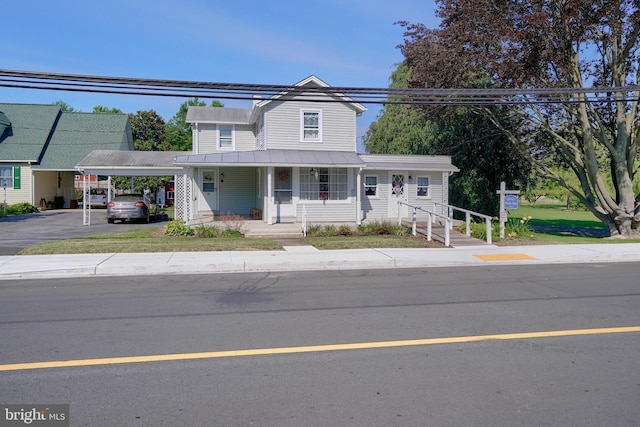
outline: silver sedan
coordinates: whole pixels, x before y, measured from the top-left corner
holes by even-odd
[[[117,220],[125,221],[128,220],[141,220],[148,223],[151,219],[156,219],[158,213],[156,205],[151,203],[147,195],[140,194],[128,194],[124,195],[118,195],[111,201],[107,204],[107,223],[113,223]]]

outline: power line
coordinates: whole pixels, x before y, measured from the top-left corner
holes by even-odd
[[[530,88],[526,89],[504,88],[447,88],[443,89],[423,88],[382,88],[360,87],[309,87],[303,86],[208,82],[131,78],[7,70],[0,70],[0,87],[28,89],[149,96],[181,97],[194,98],[198,97],[241,100],[252,100],[257,96],[269,98],[280,95],[287,95],[286,101],[327,102],[344,102],[343,96],[355,102],[366,104],[452,105],[512,105],[593,102],[629,102],[638,101],[640,97],[640,86],[581,88]],[[321,98],[317,95],[333,95],[334,99]]]

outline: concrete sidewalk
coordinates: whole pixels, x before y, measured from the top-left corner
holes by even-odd
[[[212,274],[217,273],[300,271],[323,270],[402,268],[503,265],[514,264],[542,265],[552,263],[631,262],[640,260],[640,243],[618,243],[614,244],[569,245],[542,245],[499,247],[491,245],[455,248],[441,248],[415,249],[393,248],[338,250],[319,250],[310,246],[285,246],[283,251],[240,251],[218,252],[112,253],[100,254],[15,256],[0,256],[0,280],[34,278],[69,277],[88,277],[122,275]]]

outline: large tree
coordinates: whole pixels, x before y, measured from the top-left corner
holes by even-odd
[[[194,106],[206,106],[206,103],[196,98],[191,98],[181,104],[178,111],[168,122],[165,127],[165,132],[167,143],[171,146],[171,150],[176,151],[192,151],[192,134],[190,126],[186,121],[186,118],[189,107]],[[223,104],[218,101],[212,101],[211,107],[223,107]]]
[[[129,114],[133,141],[134,150],[139,151],[167,151],[171,149],[165,138],[165,123],[163,118],[153,110],[140,110],[133,114]],[[171,179],[171,177],[161,177],[152,176],[148,177],[134,177],[132,182],[131,177],[114,177],[115,186],[120,189],[129,189],[133,183],[133,190],[136,192],[141,192],[148,189],[153,193],[157,190],[158,186],[163,185]]]
[[[508,142],[489,120],[465,107],[445,108],[439,106],[421,107],[405,103],[406,99],[402,94],[392,94],[376,120],[370,126],[363,139],[367,152],[374,153],[450,155],[454,164],[461,170],[450,180],[450,204],[491,215],[497,215],[499,208],[499,197],[496,193],[501,181],[505,181],[510,188],[525,188],[531,170],[529,162],[511,148]],[[411,71],[406,65],[400,64],[392,74],[390,88],[395,89],[407,88],[410,79]],[[498,111],[499,107],[494,107],[494,116],[504,125],[516,126],[512,118]]]
[[[640,140],[639,89],[640,14],[638,0],[540,0],[530,1],[508,0],[437,0],[441,26],[436,29],[428,29],[424,25],[404,22],[405,41],[401,48],[407,65],[412,69],[411,87],[446,88],[478,88],[478,82],[487,81],[490,87],[518,89],[527,94],[525,99],[514,99],[510,113],[527,120],[528,137],[524,137],[512,128],[500,123],[493,108],[477,105],[476,111],[486,116],[519,151],[528,153],[542,175],[564,186],[606,225],[611,235],[634,236],[640,233],[640,196],[632,183],[638,171],[638,157]],[[556,172],[559,164],[576,174],[580,185],[573,185]]]

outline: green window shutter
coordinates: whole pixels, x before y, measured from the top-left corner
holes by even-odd
[[[15,166],[14,169],[14,189],[21,189],[21,167],[19,166]]]

